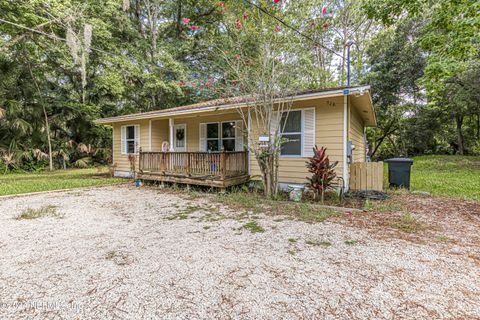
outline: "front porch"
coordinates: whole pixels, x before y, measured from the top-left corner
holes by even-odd
[[[137,175],[138,179],[166,182],[180,183],[190,185],[198,185],[216,187],[223,189],[227,187],[244,183],[249,180],[248,169],[248,152],[243,151],[198,152],[145,152],[139,151],[139,171]]]

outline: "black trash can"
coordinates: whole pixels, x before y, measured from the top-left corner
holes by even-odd
[[[408,189],[410,189],[410,183],[411,167],[413,164],[413,160],[408,158],[393,158],[385,161],[388,163],[388,168],[389,186],[398,188],[401,187]]]

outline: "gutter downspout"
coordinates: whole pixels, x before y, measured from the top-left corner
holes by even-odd
[[[348,137],[348,91],[347,91],[345,92],[344,93],[344,114],[343,125],[344,123],[343,130],[343,177],[345,185],[344,188],[344,192],[347,192],[349,189],[349,178],[348,165],[347,148],[348,141],[347,143]]]

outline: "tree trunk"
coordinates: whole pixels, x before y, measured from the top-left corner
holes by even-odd
[[[458,148],[458,152],[460,155],[464,155],[464,139],[462,129],[463,121],[464,117],[460,115],[456,115],[455,118],[456,122],[457,138]]]
[[[176,28],[177,34],[177,39],[179,39],[181,34],[182,22],[182,1],[184,0],[177,0],[177,18],[176,16],[177,24]]]
[[[48,151],[49,157],[49,170],[52,171],[53,171],[53,167],[52,148],[50,133],[50,130],[48,116],[45,108],[43,104],[42,106],[43,112],[44,113],[45,121],[47,136],[48,145],[49,153]]]
[[[477,142],[479,142],[480,144],[480,113],[478,113],[477,116]]]
[[[39,97],[42,102],[42,108],[44,116],[46,129],[48,146],[49,152],[48,151],[49,157],[49,170],[53,172],[53,166],[52,149],[50,133],[50,129],[48,116],[45,107],[45,103],[44,103],[42,94],[37,82],[33,74],[31,67],[31,66],[28,62],[29,71],[36,88],[39,95]]]

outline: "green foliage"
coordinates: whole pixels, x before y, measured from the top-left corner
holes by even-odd
[[[368,83],[372,84],[374,92],[374,102],[377,109],[379,124],[378,129],[370,130],[369,137],[373,145],[373,155],[380,158],[396,155],[407,155],[443,152],[465,154],[470,152],[480,139],[479,76],[478,66],[480,54],[480,2],[472,0],[441,0],[432,2],[423,0],[365,0],[364,8],[370,18],[383,23],[386,29],[377,35],[378,42],[374,40],[369,49],[371,71],[366,78]]]
[[[319,150],[316,145],[313,149],[314,154],[312,158],[311,157],[307,163],[308,172],[312,173],[312,177],[307,177],[308,182],[307,186],[315,192],[316,195],[320,192],[322,203],[324,199],[324,195],[325,191],[332,187],[333,180],[336,176],[335,168],[338,163],[338,161],[330,163],[329,158],[326,153],[326,148],[322,147]]]
[[[410,213],[404,213],[399,217],[392,219],[391,226],[392,227],[408,233],[413,233],[421,231],[426,229],[427,228],[426,224],[425,224],[420,221]]]
[[[285,1],[275,4],[270,0],[254,1],[257,5],[301,31],[303,36],[244,1],[223,1],[205,0],[131,1],[124,9],[120,1],[53,0],[49,1],[0,0],[0,12],[3,19],[51,35],[46,36],[6,23],[0,23],[0,151],[2,171],[35,170],[45,165],[45,159],[31,158],[31,151],[37,149],[53,156],[53,166],[60,168],[105,163],[110,156],[111,129],[94,125],[93,120],[100,117],[155,110],[247,92],[245,85],[255,84],[266,68],[261,63],[266,47],[273,54],[275,63],[286,71],[275,85],[277,91],[334,86],[346,83],[346,40],[355,40],[351,53],[353,81],[371,84],[379,127],[368,131],[372,154],[379,158],[395,155],[410,155],[440,152],[474,154],[480,146],[479,58],[480,32],[479,2],[472,0],[399,0]],[[71,45],[51,37],[67,38],[67,29],[79,36],[79,45],[86,44],[82,32],[87,24],[93,27],[91,50],[80,49],[78,53],[86,53],[85,66],[73,58]],[[91,154],[81,154],[75,147],[81,144],[93,146]],[[241,67],[243,80],[230,70],[232,65]],[[320,11],[325,4],[333,14],[325,16]],[[181,18],[190,18],[187,24]]]
[[[31,173],[13,173],[5,175],[0,175],[0,196],[7,195],[12,195],[25,193],[84,187],[108,185],[123,183],[126,181],[122,179],[111,179],[106,177],[104,168],[92,168],[90,169],[75,169],[64,171]]]
[[[420,156],[413,158],[414,164],[412,167],[411,186],[413,190],[427,191],[438,196],[445,196],[464,199],[480,200],[480,156]]]
[[[242,229],[244,229],[248,230],[252,233],[261,233],[265,232],[265,229],[259,225],[258,225],[257,221],[253,220],[252,220],[242,226]]]
[[[49,205],[36,209],[28,208],[22,211],[16,218],[18,220],[28,220],[35,219],[43,217],[48,216],[60,217],[56,210],[56,206],[50,205]]]

